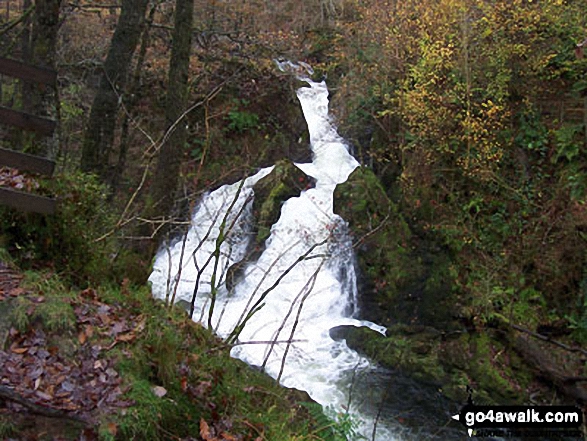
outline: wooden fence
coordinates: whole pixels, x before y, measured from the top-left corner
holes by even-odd
[[[0,188],[0,204],[10,206],[19,210],[47,214],[54,214],[56,207],[56,203],[54,199],[27,193],[9,188]],[[37,67],[18,61],[0,57],[0,74],[11,76],[27,82],[40,83],[55,88],[57,75],[54,70]],[[0,123],[10,125],[25,130],[34,132],[42,136],[52,136],[56,126],[55,121],[6,107],[0,105]],[[49,159],[6,149],[0,147],[0,166],[7,166],[23,171],[37,173],[49,176],[53,174],[55,163]]]

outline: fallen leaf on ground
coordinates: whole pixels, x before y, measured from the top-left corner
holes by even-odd
[[[96,291],[92,288],[87,288],[80,292],[81,296],[87,297],[91,299],[95,300],[97,299],[97,295]]]
[[[136,337],[136,335],[132,332],[128,332],[130,333],[121,334],[116,336],[116,340],[119,341],[125,342],[129,342],[133,341]]]
[[[115,423],[111,422],[107,424],[107,429],[109,433],[113,436],[115,436],[117,435],[118,427]]]
[[[160,386],[153,386],[152,389],[153,393],[158,397],[161,398],[167,394],[167,390],[164,387]]]
[[[205,441],[218,441],[217,438],[216,438],[211,435],[209,426],[206,421],[202,418],[201,417],[200,424],[200,435],[204,440]]]
[[[44,400],[48,401],[52,400],[53,397],[50,395],[41,391],[37,390],[35,393],[38,397]]]
[[[139,333],[145,329],[146,323],[146,316],[142,315],[141,315],[137,318],[138,322],[134,328],[132,332]]]
[[[84,330],[82,330],[78,335],[78,340],[81,345],[82,345],[86,342],[87,338],[87,336]]]
[[[17,297],[27,292],[23,289],[24,288],[18,287],[11,290],[10,289],[9,295],[13,297]]]
[[[109,325],[111,321],[110,317],[105,313],[97,313],[98,316],[104,325]]]

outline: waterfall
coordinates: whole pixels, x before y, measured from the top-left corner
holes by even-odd
[[[191,228],[182,239],[158,253],[150,280],[154,297],[190,302],[196,291],[194,319],[211,326],[220,337],[233,339],[238,335],[239,345],[234,346],[230,354],[252,365],[259,366],[285,386],[305,390],[317,403],[341,413],[348,404],[354,372],[372,369],[368,360],[347,347],[345,341],[334,341],[329,334],[330,328],[341,325],[368,326],[382,333],[384,329],[372,323],[351,318],[357,295],[352,260],[353,253],[345,221],[333,213],[333,193],[336,185],[345,181],[358,164],[349,152],[348,146],[338,134],[328,111],[328,92],[326,84],[300,76],[309,85],[296,91],[309,129],[313,162],[297,165],[303,172],[315,179],[315,186],[288,200],[283,204],[278,222],[274,224],[264,250],[257,260],[248,264],[241,280],[229,289],[225,281],[228,268],[243,258],[250,241],[251,204],[254,184],[272,171],[266,168],[242,181],[221,187],[203,197],[193,215]],[[357,418],[363,421],[361,430],[368,439],[372,437],[374,416],[364,415],[357,410]],[[387,441],[394,438],[394,434],[379,421],[376,439]],[[282,62],[281,69],[304,71],[306,67]],[[275,342],[264,344],[246,344],[246,342]]]

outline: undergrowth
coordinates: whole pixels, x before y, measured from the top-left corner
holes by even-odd
[[[10,437],[16,434],[17,431],[15,426],[14,423],[4,416],[0,416],[0,438],[5,439]]]
[[[312,402],[306,402],[302,404],[307,410],[316,423],[316,427],[313,432],[314,436],[321,440],[328,441],[340,441],[366,439],[366,438],[358,434],[356,430],[359,423],[354,419],[353,415],[347,412],[345,413],[337,414],[331,409],[327,407],[326,412],[319,404]]]
[[[145,328],[135,345],[125,353],[120,353],[119,368],[131,387],[129,395],[136,403],[132,410],[116,420],[120,430],[127,439],[159,439],[171,433],[180,434],[198,433],[202,419],[219,432],[246,435],[271,440],[319,440],[340,441],[355,437],[355,424],[348,419],[337,422],[325,416],[320,405],[304,401],[310,399],[304,394],[280,387],[274,380],[231,357],[223,342],[201,326],[189,320],[185,312],[178,308],[168,309],[151,298],[145,290],[132,290],[123,298],[116,289],[109,289],[102,294],[111,301],[130,302],[129,307],[148,316]],[[168,393],[159,399],[153,392],[153,386],[162,386]],[[139,309],[137,302],[143,302]]]
[[[341,441],[354,436],[354,427],[349,419],[332,420],[326,417],[318,404],[311,402],[305,393],[281,387],[270,377],[231,357],[226,344],[200,325],[190,320],[183,309],[167,307],[151,297],[149,289],[144,286],[133,286],[128,282],[81,290],[68,287],[55,272],[39,272],[27,271],[22,284],[23,292],[16,298],[10,318],[13,326],[23,335],[34,327],[42,329],[47,336],[47,341],[57,345],[61,354],[67,350],[70,359],[83,363],[84,348],[99,348],[122,380],[123,399],[131,405],[116,412],[101,410],[99,405],[94,412],[97,436],[102,440],[149,440],[182,439],[199,434],[204,426],[219,439],[259,439],[277,441],[327,440]],[[20,432],[20,426],[13,427],[6,421],[0,421],[2,433]],[[88,317],[110,314],[94,324],[92,332],[88,332]],[[123,323],[129,331],[113,334],[112,325]]]
[[[15,301],[15,306],[12,311],[11,318],[12,323],[20,332],[24,332],[32,323],[41,322],[44,328],[50,332],[74,332],[76,325],[76,320],[71,303],[74,296],[59,279],[50,273],[27,271],[22,284],[23,289],[34,293],[34,297],[20,296]]]
[[[124,278],[131,278],[135,281],[144,280],[148,263],[143,256],[139,255],[124,244],[111,232],[118,216],[116,205],[108,201],[108,188],[97,180],[95,176],[74,172],[57,175],[49,179],[38,179],[38,192],[56,199],[57,203],[56,213],[49,216],[33,213],[24,213],[0,205],[0,247],[5,249],[0,259],[13,261],[23,268],[37,268],[41,264],[48,264],[67,281],[79,286],[85,286],[115,281],[119,282]]]
[[[300,408],[295,404],[294,393],[280,387],[270,378],[251,369],[243,363],[230,357],[222,342],[202,327],[188,319],[184,311],[179,309],[170,310],[149,297],[149,293],[145,289],[131,290],[124,296],[114,288],[103,292],[104,298],[123,304],[129,303],[129,310],[139,311],[148,317],[143,331],[133,346],[120,353],[118,367],[130,387],[129,396],[136,403],[128,413],[117,417],[116,423],[125,439],[163,439],[172,433],[181,436],[199,432],[201,420],[219,432],[248,435],[254,438],[260,436],[273,440],[312,439],[311,432],[302,433],[306,418],[300,418]],[[165,396],[159,398],[152,392],[155,386],[163,387],[166,392]]]

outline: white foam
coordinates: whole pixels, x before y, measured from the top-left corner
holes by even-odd
[[[316,179],[316,186],[285,202],[278,222],[273,226],[263,254],[246,268],[243,279],[230,294],[224,284],[219,283],[217,302],[212,319],[213,328],[220,336],[228,337],[256,306],[261,306],[245,325],[239,336],[239,342],[279,341],[295,340],[290,344],[241,344],[234,347],[231,354],[253,365],[263,366],[268,374],[279,379],[283,385],[307,391],[313,399],[323,405],[342,411],[347,403],[349,390],[348,375],[352,369],[369,369],[369,361],[347,347],[344,342],[334,341],[329,334],[330,328],[341,325],[368,326],[384,334],[384,328],[369,322],[354,320],[350,315],[354,299],[354,277],[350,282],[340,279],[341,268],[352,275],[350,242],[344,234],[346,223],[333,212],[333,191],[337,184],[345,181],[358,164],[350,154],[344,141],[337,133],[328,113],[328,93],[325,83],[317,83],[307,80],[309,87],[300,88],[298,95],[309,128],[313,160],[311,164],[295,164],[305,173]],[[221,254],[217,267],[217,279],[228,267],[242,258],[250,238],[246,205],[252,193],[253,184],[270,172],[271,168],[261,170],[242,184],[238,183],[223,187],[205,196],[192,218],[192,227],[186,236],[185,247],[182,240],[158,254],[151,277],[154,296],[165,299],[176,292],[176,300],[192,301],[196,279],[200,278],[194,318],[207,324],[215,259],[202,269],[215,249],[221,223],[230,204],[235,200],[233,212],[243,211],[242,217],[221,247]],[[380,429],[378,439],[389,441],[393,437],[388,430]],[[369,422],[365,421],[365,429],[370,436]],[[299,257],[307,254],[307,258],[299,262]]]

